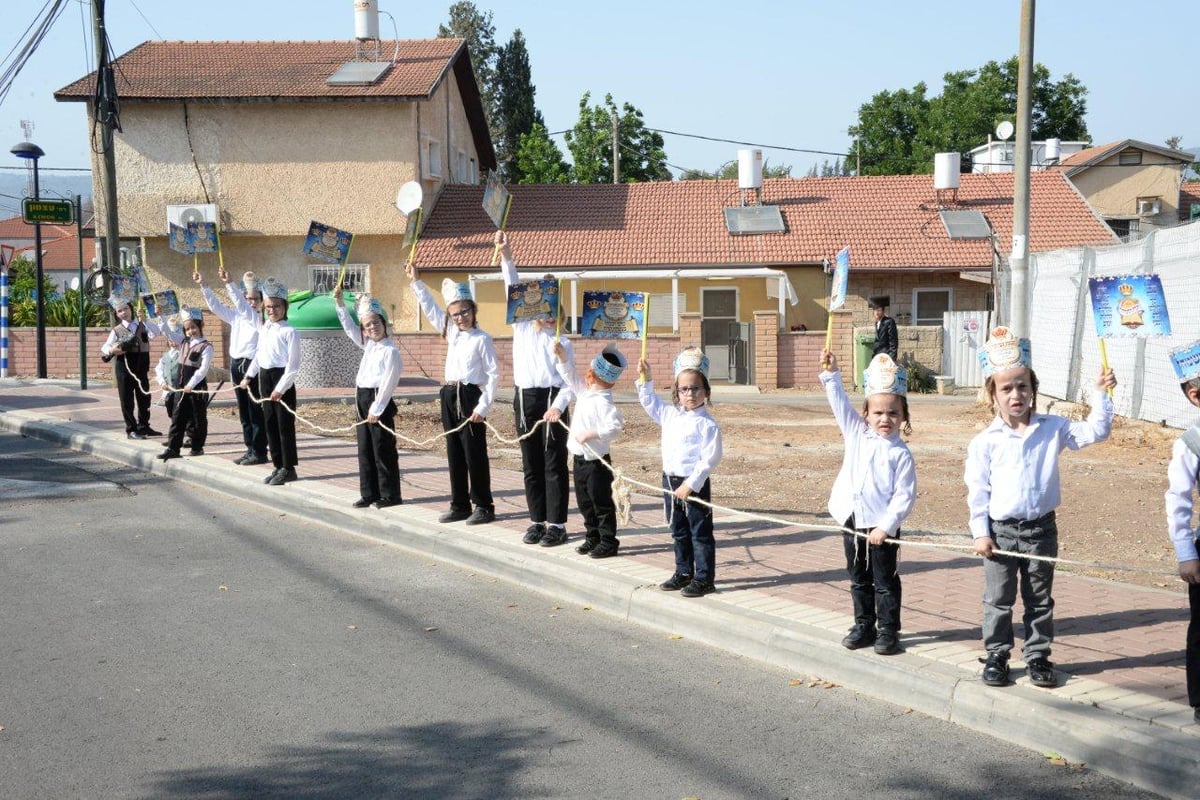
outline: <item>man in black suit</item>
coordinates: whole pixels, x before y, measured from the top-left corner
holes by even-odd
[[[875,340],[873,348],[873,356],[885,352],[894,360],[898,360],[898,332],[895,320],[885,314],[890,302],[890,296],[874,296],[868,298],[868,307],[873,310],[875,323]]]

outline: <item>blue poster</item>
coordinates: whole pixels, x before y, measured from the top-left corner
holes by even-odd
[[[512,285],[508,290],[507,301],[506,321],[510,324],[546,319],[553,320],[557,319],[559,299],[559,285],[557,280],[542,280]]]
[[[1177,381],[1181,383],[1200,376],[1200,340],[1190,344],[1174,348],[1170,353],[1170,357],[1176,376]]]
[[[581,320],[581,334],[586,337],[628,339],[637,339],[641,338],[645,323],[647,300],[645,293],[641,292],[609,291],[585,291],[583,295],[583,312]]]
[[[179,312],[180,308],[175,290],[165,290],[155,293],[149,293],[140,295],[148,317],[166,317]]]
[[[488,176],[482,204],[485,211],[498,229],[504,229],[511,196],[499,179],[498,175],[492,170]]]
[[[353,234],[312,220],[302,252],[324,262],[344,265],[349,255]]]
[[[186,255],[192,255],[194,252],[192,248],[192,244],[186,227],[176,225],[172,223],[169,226],[169,246],[170,250]]]
[[[187,223],[187,236],[190,242],[193,253],[215,253],[218,249],[216,229],[216,224],[209,222],[199,222],[193,221]]]
[[[1153,336],[1169,336],[1171,332],[1170,322],[1160,278],[1154,274],[1089,278],[1089,288],[1098,338],[1141,338]]]
[[[838,309],[845,303],[848,285],[848,277],[850,262],[850,253],[848,245],[837,253],[836,260],[836,266],[834,271],[829,309],[831,311]]]

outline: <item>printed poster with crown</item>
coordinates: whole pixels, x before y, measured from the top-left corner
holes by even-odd
[[[1089,278],[1089,289],[1098,338],[1143,338],[1155,336],[1170,336],[1171,328],[1167,307],[1160,277],[1156,274]]]
[[[644,292],[610,291],[584,291],[583,296],[583,311],[581,319],[581,334],[586,337],[626,339],[641,339],[646,322],[647,297]]]
[[[559,284],[557,280],[542,280],[510,285],[506,299],[507,303],[506,320],[509,325],[513,324],[538,320],[555,320],[558,314],[559,298]]]
[[[141,294],[141,300],[149,317],[166,317],[180,312],[180,305],[175,290],[169,289],[158,292]]]
[[[189,221],[186,227],[186,234],[193,254],[218,252],[218,243],[216,229],[216,223],[210,222]]]
[[[353,234],[312,220],[303,248],[303,253],[317,259],[328,263],[344,265],[349,255]]]

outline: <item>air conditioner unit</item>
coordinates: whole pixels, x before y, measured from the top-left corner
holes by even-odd
[[[169,224],[184,227],[190,222],[206,222],[219,223],[218,207],[214,204],[179,204],[167,206],[167,220]]]
[[[1151,216],[1159,214],[1161,209],[1160,200],[1156,199],[1139,199],[1137,202],[1137,212],[1139,216]]]

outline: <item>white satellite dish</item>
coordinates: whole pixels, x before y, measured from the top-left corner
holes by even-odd
[[[396,206],[400,212],[406,216],[421,206],[423,199],[423,190],[420,183],[414,181],[410,181],[401,186],[397,194],[396,201]]]
[[[995,130],[996,135],[1000,140],[1005,141],[1012,137],[1015,129],[1013,123],[1007,120],[1002,120],[997,126]]]
[[[70,289],[74,291],[78,291],[80,287],[80,282],[78,276],[71,278],[70,285]]]

